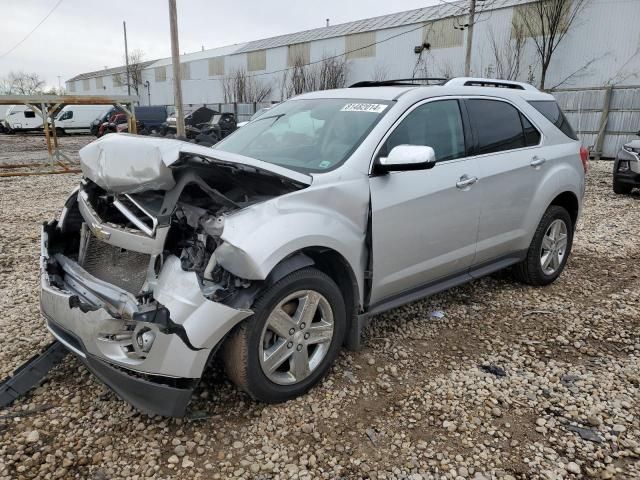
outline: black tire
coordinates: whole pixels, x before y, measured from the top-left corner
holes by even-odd
[[[513,273],[516,279],[524,283],[534,286],[545,286],[555,281],[563,271],[571,252],[574,230],[574,226],[571,217],[565,208],[555,205],[551,205],[546,211],[541,220],[536,230],[529,248],[525,260],[513,267]],[[540,259],[543,239],[551,223],[558,219],[563,220],[567,228],[567,242],[564,256],[559,266],[553,273],[549,275],[545,273],[542,267]]]
[[[56,136],[58,137],[62,137],[66,135],[66,131],[62,128],[60,128],[56,127]]]
[[[613,184],[613,190],[615,194],[630,194],[633,188],[633,186],[631,185],[622,183],[615,180],[615,178],[614,177]]]
[[[314,268],[309,267],[294,272],[280,280],[263,292],[253,305],[254,315],[243,321],[226,341],[223,347],[222,355],[228,377],[241,389],[257,400],[267,403],[280,403],[302,395],[314,386],[327,372],[340,351],[346,333],[346,311],[343,297],[337,285],[329,276]],[[284,385],[273,382],[264,373],[260,364],[259,356],[262,333],[268,318],[274,308],[289,295],[300,290],[313,290],[324,296],[331,308],[334,320],[333,337],[325,355],[316,368],[305,378],[297,383]]]

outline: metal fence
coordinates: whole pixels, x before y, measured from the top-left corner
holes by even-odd
[[[256,102],[254,103],[220,103],[208,104],[205,106],[222,113],[234,113],[238,122],[248,121],[254,113],[262,108],[274,106],[274,103],[268,102]]]
[[[640,86],[607,86],[603,87],[558,89],[551,92],[556,99],[580,138],[583,145],[590,148],[594,157],[599,158],[614,158],[624,143],[632,140],[640,129]]]

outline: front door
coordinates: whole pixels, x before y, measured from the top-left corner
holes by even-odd
[[[474,260],[480,210],[480,198],[475,183],[478,178],[476,159],[466,158],[465,131],[458,99],[426,101],[411,109],[388,136],[378,156],[386,156],[394,146],[405,144],[432,146],[436,155],[437,165],[430,170],[395,172],[374,176],[370,180],[372,212],[372,231],[373,279],[370,303],[374,304],[452,275],[466,272]]]

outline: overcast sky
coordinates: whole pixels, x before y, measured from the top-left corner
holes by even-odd
[[[23,43],[8,55],[3,56],[41,21],[59,0],[0,0],[0,12],[2,12],[0,52],[0,78],[15,70],[39,73],[49,85],[57,86],[59,75],[63,81],[79,73],[122,65],[124,56],[122,21],[127,21],[129,50],[142,49],[147,60],[170,56],[168,5],[167,0],[64,0],[45,22]],[[178,0],[179,37],[181,53],[216,47],[324,26],[326,17],[334,24],[437,4],[443,0],[238,0]]]

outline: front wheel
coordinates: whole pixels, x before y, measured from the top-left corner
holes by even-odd
[[[525,283],[536,286],[548,285],[557,279],[564,269],[571,250],[574,230],[572,219],[565,208],[555,205],[551,205],[544,214],[535,232],[526,257],[522,262],[514,267],[514,274],[517,279]]]
[[[628,184],[622,183],[618,181],[614,178],[613,183],[613,190],[615,194],[630,194],[633,188],[633,186]]]
[[[228,376],[236,385],[256,399],[268,403],[278,403],[297,397],[310,389],[324,376],[339,353],[346,331],[346,315],[344,299],[338,287],[330,277],[315,268],[304,268],[288,275],[266,290],[254,304],[254,315],[241,323],[224,345],[223,358]]]

